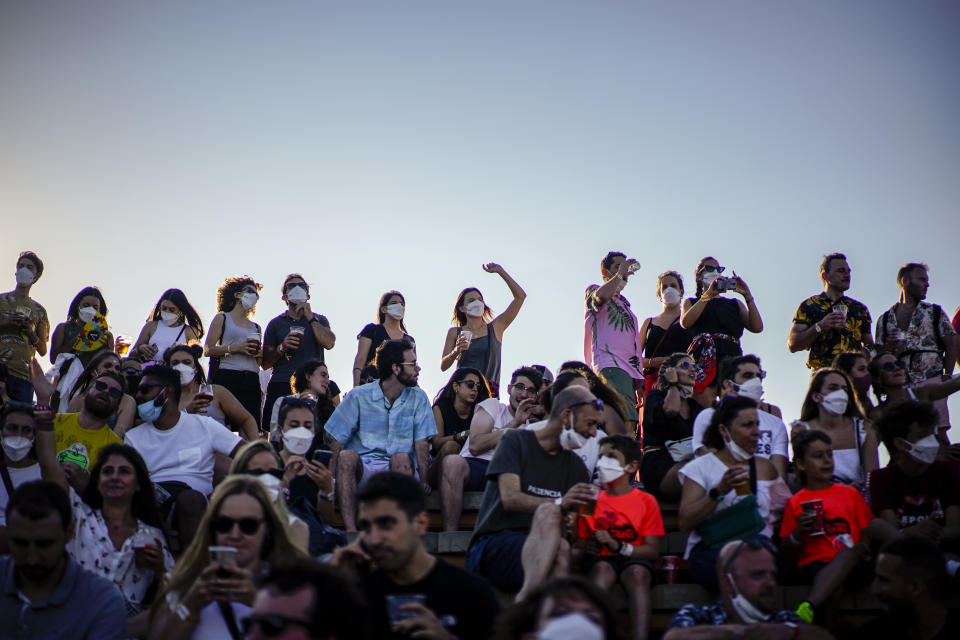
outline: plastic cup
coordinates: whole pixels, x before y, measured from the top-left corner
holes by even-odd
[[[751,490],[749,482],[744,483],[739,485],[734,488],[736,496],[745,496],[751,494]]]
[[[822,500],[817,499],[801,502],[801,507],[805,513],[813,513],[815,516],[815,530],[809,535],[813,536],[820,535],[825,535],[824,520],[824,514]]]
[[[848,309],[846,305],[838,304],[833,307],[832,310],[833,313],[838,313],[842,315],[845,322],[847,317],[847,313]]]
[[[592,498],[587,500],[586,504],[582,504],[578,505],[578,512],[580,516],[592,517],[594,514],[599,493],[599,487],[592,485],[592,492],[593,490]]]
[[[289,331],[289,333],[294,335],[301,336],[305,335],[305,327],[301,326],[292,326]]]
[[[133,545],[135,556],[135,565],[140,568],[146,568],[147,561],[145,549],[147,545],[156,545],[154,537],[144,530],[138,528],[133,537]]]
[[[661,556],[661,569],[663,576],[664,584],[675,584],[677,577],[677,571],[679,563],[679,557],[674,555]]]
[[[473,337],[472,331],[468,330],[461,330],[461,337],[466,341],[466,345],[462,350],[468,350],[472,341],[472,335]]]
[[[130,348],[133,344],[133,340],[130,336],[121,335],[117,337],[116,344],[117,354],[121,356],[126,356],[129,352]]]
[[[399,608],[403,605],[414,603],[425,605],[427,595],[415,593],[410,594],[389,594],[385,596],[388,610],[388,615],[391,625],[395,624],[403,620],[415,617],[420,614],[414,611],[402,610]]]

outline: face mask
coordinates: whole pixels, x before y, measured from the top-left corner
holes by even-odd
[[[278,502],[280,493],[281,480],[275,476],[270,474],[265,473],[256,476],[264,485],[273,502]]]
[[[29,268],[21,267],[15,271],[15,278],[18,285],[25,286],[34,282],[34,274]]]
[[[582,448],[589,439],[573,429],[574,417],[571,415],[569,426],[564,428],[561,432],[560,437],[560,443],[563,449],[568,450],[574,450]]]
[[[179,314],[174,313],[165,311],[161,311],[161,318],[164,323],[168,326],[173,326],[177,322],[179,318]]]
[[[609,484],[623,476],[626,471],[614,457],[606,456],[601,458],[596,467],[598,472],[600,481],[604,484]]]
[[[97,310],[93,307],[87,307],[79,308],[78,313],[79,319],[84,323],[90,322],[97,314]]]
[[[308,429],[304,427],[296,427],[283,433],[283,438],[284,448],[292,454],[297,455],[303,455],[309,450],[314,438],[314,434]]]
[[[244,310],[249,310],[253,308],[257,303],[259,298],[259,294],[247,292],[241,295],[240,300],[242,306]]]
[[[872,382],[872,377],[869,373],[862,376],[852,378],[853,384],[858,394],[864,395],[869,392]]]
[[[824,396],[821,405],[830,414],[838,416],[843,414],[847,407],[849,399],[846,391],[841,388]]]
[[[307,301],[308,297],[307,291],[302,286],[295,286],[288,291],[286,298],[289,303],[302,303]]]
[[[15,436],[2,439],[2,449],[9,459],[14,462],[18,462],[27,456],[33,445],[33,441],[27,438],[20,436]]]
[[[405,306],[401,303],[395,303],[387,306],[386,309],[386,313],[392,317],[398,320],[403,319],[405,312]]]
[[[675,306],[681,301],[681,295],[679,291],[671,286],[666,288],[661,291],[661,298],[664,304],[668,306]]]
[[[748,625],[766,621],[770,616],[765,613],[744,597],[737,589],[732,574],[727,573],[727,576],[736,592],[735,597],[731,599],[731,604],[734,609],[743,622]]]
[[[180,374],[181,385],[187,385],[194,379],[196,372],[194,368],[186,364],[181,363],[171,367]]]
[[[755,402],[759,402],[764,392],[761,378],[752,378],[739,385],[736,385],[738,395],[744,397],[754,400]]]
[[[481,317],[485,310],[485,303],[481,300],[477,299],[472,301],[465,306],[465,311],[467,315],[474,317]]]
[[[540,640],[604,640],[606,634],[601,627],[581,613],[573,613],[555,618],[547,622],[536,637]]]
[[[702,277],[702,281],[704,290],[706,290],[717,278],[720,274],[716,272],[705,272]]]
[[[939,451],[940,443],[934,435],[929,435],[913,443],[905,442],[911,447],[908,451],[909,455],[917,461],[923,464],[929,465],[934,463]]]
[[[140,418],[145,422],[150,423],[154,423],[160,416],[166,403],[165,397],[162,402],[158,407],[155,403],[156,398],[143,402],[137,406],[137,411]]]
[[[739,462],[745,462],[751,459],[754,454],[745,450],[741,447],[732,439],[725,440],[726,447],[734,459]]]

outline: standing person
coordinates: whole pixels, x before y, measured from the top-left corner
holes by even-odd
[[[29,296],[30,290],[43,273],[43,263],[32,250],[20,253],[16,263],[16,286],[14,290],[0,295],[0,362],[5,363],[8,371],[6,393],[10,399],[22,402],[32,402],[34,394],[31,382],[30,362],[37,355],[46,356],[50,328],[46,310]]]
[[[359,386],[361,374],[365,367],[374,363],[374,357],[379,346],[384,342],[390,340],[397,340],[405,338],[415,344],[413,337],[408,333],[404,322],[405,308],[405,297],[398,291],[392,290],[383,294],[379,301],[377,315],[378,322],[367,324],[358,335],[358,347],[353,369],[353,387]]]
[[[687,351],[692,354],[697,364],[697,371],[695,390],[699,393],[712,384],[716,375],[718,362],[726,357],[742,355],[741,338],[745,329],[753,333],[760,333],[763,329],[763,322],[751,292],[745,281],[734,272],[732,278],[720,277],[725,268],[712,257],[704,257],[698,263],[696,271],[696,298],[685,299],[680,320],[680,326],[691,331],[693,338]],[[721,296],[721,292],[732,291],[744,297],[744,302]]]
[[[211,323],[204,347],[204,355],[211,358],[210,371],[210,382],[228,390],[255,420],[258,429],[260,429],[262,395],[259,380],[261,345],[263,333],[259,325],[252,320],[262,286],[248,276],[239,276],[226,279],[217,292],[218,313]]]
[[[924,302],[929,286],[929,268],[924,263],[907,263],[898,270],[897,279],[900,290],[899,301],[878,318],[876,329],[876,342],[878,347],[895,355],[901,361],[906,363],[910,383],[916,387],[939,384],[953,374],[958,354],[955,332],[947,315],[939,305]],[[940,415],[939,430],[948,431],[950,427],[949,415],[946,398],[940,398],[933,403]]]
[[[114,351],[114,338],[107,328],[106,317],[108,313],[108,308],[100,289],[94,286],[89,286],[84,288],[74,297],[69,306],[66,321],[57,325],[51,338],[50,353],[50,360],[55,363],[61,353],[69,353],[81,360],[81,368],[86,366],[94,356],[103,350]]]
[[[429,524],[425,495],[416,481],[408,476],[388,471],[372,479],[357,496],[358,508],[357,518],[362,533],[352,544],[335,550],[332,562],[335,566],[356,575],[370,605],[376,638],[461,638],[465,640],[486,640],[499,609],[498,600],[489,585],[481,578],[449,564],[427,552],[422,541]]]
[[[441,371],[445,371],[456,361],[458,367],[471,367],[481,370],[489,384],[492,397],[499,397],[499,388],[502,340],[505,331],[515,319],[526,298],[526,294],[516,281],[497,263],[489,263],[482,266],[485,272],[498,274],[507,285],[513,298],[504,312],[494,318],[492,309],[485,303],[482,293],[477,288],[469,287],[460,292],[453,310],[453,326],[448,330],[442,352]]]
[[[659,315],[645,319],[639,331],[640,346],[643,356],[641,363],[643,367],[644,379],[644,396],[656,387],[660,367],[669,355],[679,352],[685,352],[690,344],[692,337],[689,331],[680,326],[681,305],[684,288],[681,273],[672,270],[659,274],[657,282],[657,295],[662,304],[662,311]]]
[[[870,332],[871,318],[869,311],[863,303],[844,295],[850,288],[851,270],[843,253],[832,253],[825,256],[820,266],[820,276],[824,286],[824,291],[805,300],[798,306],[788,338],[788,346],[791,353],[809,349],[807,367],[814,370],[830,366],[834,358],[841,353],[861,350],[873,344]]]
[[[642,348],[637,329],[638,323],[628,301],[621,293],[629,277],[641,267],[636,259],[628,259],[624,253],[612,251],[607,253],[601,262],[602,285],[593,284],[586,288],[585,300],[584,358],[587,364],[615,388],[625,401],[627,412],[626,428],[628,433],[637,433],[637,391],[644,378],[641,363]]]
[[[439,488],[443,460],[448,456],[459,454],[468,436],[476,405],[490,398],[489,389],[482,373],[478,370],[467,367],[461,367],[455,371],[448,382],[436,395],[433,406],[433,412],[438,434],[431,439],[431,453],[433,458],[429,476],[430,485],[434,488]]]
[[[145,363],[161,364],[164,352],[170,347],[176,344],[191,344],[198,343],[204,335],[203,323],[198,314],[180,289],[168,289],[161,296],[156,305],[150,318],[142,329],[133,347],[131,347],[130,355]]]
[[[335,334],[331,331],[328,319],[324,316],[313,312],[310,303],[309,286],[300,274],[289,274],[282,284],[282,297],[288,308],[284,313],[274,318],[268,323],[264,335],[261,365],[264,370],[273,369],[267,389],[261,425],[267,425],[273,405],[277,398],[289,394],[291,377],[302,364],[314,359],[324,362],[324,349],[332,349],[335,344]]]

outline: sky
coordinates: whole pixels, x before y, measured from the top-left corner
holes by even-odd
[[[690,289],[697,260],[711,254],[748,281],[765,322],[763,334],[745,336],[743,350],[759,354],[768,373],[766,399],[780,405],[788,421],[797,416],[809,379],[804,353],[790,354],[785,342],[798,302],[822,289],[817,268],[824,253],[843,251],[854,269],[851,296],[867,304],[875,318],[897,300],[896,271],[907,260],[931,265],[929,298],[952,314],[960,302],[955,263],[960,227],[960,5],[954,2],[606,2],[230,2],[0,1],[0,255],[8,259],[10,289],[18,251],[35,249],[47,267],[33,293],[55,324],[64,321],[69,300],[85,285],[99,285],[108,301],[113,332],[136,336],[163,289],[181,287],[208,324],[214,315],[216,287],[229,275],[250,274],[265,286],[256,319],[262,324],[283,311],[279,287],[287,272],[302,272],[311,285],[313,309],[328,316],[338,341],[328,358],[333,378],[348,389],[359,330],[373,320],[380,293],[397,288],[407,297],[407,326],[418,342],[422,387],[432,396],[449,377],[438,366],[456,295],[464,286],[477,286],[498,313],[511,299],[504,283],[480,267],[490,260],[502,264],[530,296],[504,338],[503,377],[519,365],[583,358],[583,289],[600,280],[599,261],[608,250],[624,251],[643,265],[624,291],[640,319],[659,313],[655,276],[668,268],[682,272]]]

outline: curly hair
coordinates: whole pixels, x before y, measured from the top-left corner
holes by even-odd
[[[246,286],[253,286],[258,292],[262,290],[262,284],[255,281],[249,276],[244,275],[227,278],[217,291],[217,309],[221,312],[228,312],[234,309],[237,302],[236,298],[236,294],[242,291]]]

